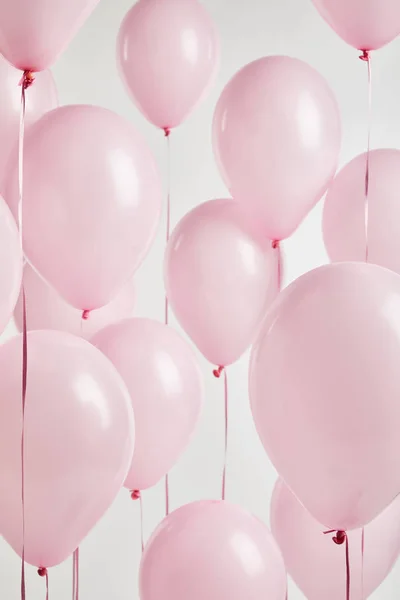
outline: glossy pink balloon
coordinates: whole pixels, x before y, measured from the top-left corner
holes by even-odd
[[[204,96],[213,80],[219,62],[219,47],[217,35],[212,22],[202,4],[195,0],[138,0],[126,15],[119,32],[117,48],[117,57],[122,78],[134,102],[149,121],[158,127],[168,130],[181,124]]]
[[[340,263],[319,268],[304,275],[283,291],[268,316],[265,328],[253,350],[250,371],[250,397],[254,420],[262,442],[278,472],[302,503],[317,520],[329,529],[348,530],[364,526],[379,514],[400,493],[400,371],[398,367],[400,359],[400,276],[376,265],[360,263]]]
[[[154,532],[145,550],[140,569],[140,596],[142,600],[284,600],[286,593],[286,576],[282,557],[267,527],[258,519],[238,506],[220,501],[211,500],[192,503],[182,507],[168,516]]]
[[[174,231],[168,245],[165,258],[165,282],[168,299],[180,323],[202,353],[212,364],[226,366],[236,361],[254,341],[269,306],[279,290],[277,260],[279,250],[273,250],[270,242],[260,230],[258,222],[245,215],[240,204],[230,199],[221,199],[207,202],[195,208],[182,219]]]
[[[380,48],[396,38],[400,33],[400,6],[398,0],[343,0],[313,0],[314,4],[322,16],[341,38],[349,44],[360,50],[375,50]]]
[[[314,69],[300,60],[283,56],[272,56],[259,59],[245,66],[231,80],[224,89],[216,107],[213,124],[213,137],[214,151],[223,177],[233,197],[246,205],[250,211],[263,220],[265,235],[274,240],[280,240],[291,235],[303,219],[325,192],[337,168],[341,137],[339,110],[334,96],[325,79]]]
[[[326,195],[323,218],[323,230],[325,246],[332,261],[366,260],[365,195],[366,154],[361,154],[344,167],[336,177]],[[393,149],[379,149],[370,152],[369,167],[368,212],[368,261],[388,268],[400,274],[400,211],[399,200],[400,178],[400,151]]]
[[[59,55],[66,47],[97,4],[99,0],[0,0],[0,51],[7,60],[17,68],[21,70],[41,71],[51,66]]]
[[[4,58],[0,55],[0,131],[1,135],[0,156],[0,193],[4,195],[6,177],[10,159],[17,150],[18,146],[19,122],[20,118],[21,88],[19,84],[22,73],[10,65]],[[26,105],[25,126],[27,127],[36,121],[44,114],[58,105],[57,93],[54,81],[50,70],[35,75],[35,81],[26,95]]]
[[[50,567],[62,562],[71,554],[111,504],[122,485],[131,461],[134,442],[134,424],[129,395],[123,382],[113,365],[95,348],[84,340],[63,332],[47,331],[37,331],[28,333],[28,369],[25,420],[25,560],[35,566]],[[22,545],[21,472],[21,376],[22,336],[16,336],[0,347],[0,531],[17,553],[21,554]]]
[[[110,302],[132,276],[144,257],[154,237],[159,218],[161,202],[161,187],[153,158],[144,140],[129,123],[109,110],[94,106],[76,105],[62,107],[48,113],[29,129],[26,137],[24,168],[23,232],[25,254],[34,267],[57,291],[71,305],[82,310],[90,310],[104,306]],[[16,173],[12,172],[9,181],[8,196],[16,216],[18,200],[18,186]]]
[[[12,315],[19,293],[21,284],[23,263],[18,232],[14,219],[7,205],[0,195],[0,333],[2,333]]]
[[[202,405],[203,397],[202,376],[193,351],[186,341],[172,328],[152,320],[135,318],[122,321],[106,328],[95,336],[92,341],[113,363],[123,378],[129,391],[135,416],[136,430],[136,439],[134,457],[124,486],[131,490],[140,490],[153,486],[169,471],[187,445],[196,426]]]
[[[288,572],[308,600],[343,600],[346,596],[346,575],[345,546],[336,545],[332,540],[332,535],[324,535],[325,528],[316,521],[304,508],[280,479],[275,486],[271,506],[271,530],[282,552]],[[351,575],[350,580],[350,598],[367,598],[382,582],[390,572],[400,554],[400,495],[388,508],[364,528],[364,556],[363,563],[361,555],[362,530],[358,529],[348,533]]]
[[[30,265],[26,264],[24,268],[23,281],[26,300],[27,316],[27,330],[50,329],[64,331],[89,339],[100,330],[109,325],[122,319],[132,316],[135,302],[135,287],[133,279],[125,285],[116,297],[107,305],[91,312],[87,320],[83,320],[81,312],[68,304],[34,271]],[[22,331],[23,310],[22,303],[22,293],[20,293],[14,312],[14,319],[18,329]]]

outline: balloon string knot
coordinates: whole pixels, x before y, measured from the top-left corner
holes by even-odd
[[[171,132],[171,128],[169,127],[165,127],[163,128],[165,136],[165,137],[169,137]]]
[[[83,309],[82,315],[82,319],[84,320],[88,320],[90,315],[90,310],[85,309],[84,311]]]
[[[272,248],[275,249],[279,248],[279,240],[273,240],[272,243]]]
[[[213,370],[213,373],[214,377],[219,378],[224,370],[224,368],[223,366],[219,366],[218,368]]]
[[[28,89],[33,83],[34,83],[35,79],[33,72],[30,70],[24,70],[23,74],[19,83],[19,85],[23,87],[24,90]]]
[[[131,493],[131,499],[133,500],[137,500],[141,498],[141,495],[139,490],[132,490]]]
[[[361,55],[359,56],[360,60],[367,62],[369,61],[370,57],[369,51],[367,50],[363,50]]]
[[[47,569],[44,567],[40,567],[37,572],[40,577],[46,577],[47,575]]]
[[[333,542],[338,545],[343,545],[347,539],[347,535],[345,531],[341,530],[329,530],[324,532],[324,534],[328,534],[335,533],[335,534],[332,538]]]

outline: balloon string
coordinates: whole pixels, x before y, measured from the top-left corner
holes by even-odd
[[[327,534],[335,533],[332,539],[336,545],[341,545],[345,544],[345,549],[346,571],[346,600],[350,600],[350,592],[351,576],[350,565],[349,548],[349,544],[348,537],[345,531],[341,530],[336,531],[334,530],[329,530],[322,533]]]
[[[365,530],[363,526],[361,536],[361,600],[364,600],[364,559],[365,539]]]
[[[139,500],[140,508],[140,520],[141,542],[141,548],[142,554],[144,551],[144,546],[145,548],[144,539],[144,532],[143,511],[143,505],[142,496],[139,490],[132,490],[131,492],[131,496],[132,500]]]
[[[71,600],[79,600],[79,547],[74,551],[73,556],[73,599]]]
[[[46,588],[46,600],[49,600],[49,579],[48,572],[46,568],[39,568],[38,571],[39,576],[45,578]]]
[[[372,118],[372,76],[371,59],[369,51],[364,50],[359,58],[367,63],[368,75],[368,124],[367,147],[366,159],[365,180],[365,233],[366,237],[365,260],[368,263],[369,255],[369,191],[370,169],[370,152],[371,140]]]
[[[223,366],[219,366],[218,368],[213,371],[213,373],[216,378],[220,378],[222,372],[224,376],[224,457],[222,477],[222,491],[221,496],[222,500],[225,500],[226,490],[227,456],[228,456],[228,434],[229,416],[228,389],[228,385],[227,370]]]
[[[170,236],[171,210],[171,160],[170,135],[171,131],[169,127],[165,127],[164,132],[167,143],[167,197],[166,230],[166,244],[167,246]],[[165,515],[168,516],[169,512],[169,476],[167,472],[165,476]],[[168,325],[169,321],[169,302],[166,294],[165,296],[165,324]]]
[[[276,249],[277,271],[277,281],[278,291],[281,291],[282,285],[282,258],[280,244],[279,240],[274,240],[272,243],[272,249]]]
[[[25,464],[24,455],[25,433],[25,412],[27,381],[27,335],[26,312],[26,297],[23,283],[22,282],[23,316],[22,349],[22,417],[21,440],[21,493],[22,515],[22,542],[21,565],[21,600],[25,600],[26,596],[25,567]],[[18,184],[19,190],[18,213],[19,240],[21,253],[23,257],[23,213],[22,209],[23,203],[23,165],[24,143],[25,118],[26,108],[26,91],[30,85],[34,82],[34,77],[31,71],[24,71],[21,79],[19,83],[21,87],[21,97],[19,131],[18,158]]]

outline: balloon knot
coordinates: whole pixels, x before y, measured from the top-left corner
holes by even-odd
[[[44,567],[40,567],[37,572],[40,577],[46,577],[47,575],[47,569]]]
[[[141,498],[141,495],[139,490],[132,490],[131,493],[131,499],[133,500],[137,500]]]
[[[272,243],[272,248],[274,249],[279,248],[279,240],[273,240]]]
[[[19,85],[23,87],[24,91],[28,88],[34,83],[35,79],[33,72],[30,70],[24,70],[23,74],[19,83]]]
[[[224,367],[223,366],[219,366],[218,368],[213,370],[213,373],[214,377],[219,378],[220,378],[221,375],[224,369]]]
[[[90,310],[85,309],[84,311],[83,309],[82,315],[82,319],[84,320],[88,320],[90,315]]]
[[[367,62],[369,61],[370,57],[369,51],[367,50],[362,50],[362,54],[359,56],[360,60]]]
[[[171,128],[169,127],[165,127],[163,128],[165,136],[165,137],[169,137],[171,132]]]
[[[336,530],[338,531],[332,530],[328,530],[330,531],[325,531],[324,534],[328,534],[335,533],[335,534],[332,538],[333,542],[338,545],[343,545],[347,539],[347,535],[345,531],[341,530]]]

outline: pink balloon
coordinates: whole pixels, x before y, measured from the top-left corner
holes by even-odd
[[[132,457],[134,441],[134,424],[129,395],[123,382],[113,365],[96,349],[86,341],[63,332],[47,331],[37,331],[28,333],[28,368],[25,422],[25,560],[38,567],[51,567],[65,560],[76,548],[113,501],[124,481]],[[22,554],[21,465],[21,378],[22,336],[16,336],[0,347],[0,531],[16,552]]]
[[[2,333],[12,315],[18,296],[21,284],[22,274],[22,257],[18,232],[14,219],[7,205],[0,195],[0,302],[0,333]]]
[[[207,359],[215,365],[226,366],[236,361],[254,341],[269,306],[279,291],[278,281],[277,258],[279,250],[275,250],[258,226],[258,222],[245,215],[239,203],[229,199],[221,199],[207,202],[195,208],[182,219],[174,231],[168,245],[165,258],[165,282],[168,299],[181,325]]]
[[[118,38],[117,55],[121,76],[134,102],[150,122],[166,131],[181,124],[194,109],[207,92],[214,78],[219,60],[219,47],[217,35],[212,22],[202,5],[196,0],[139,0],[127,14],[121,26]]]
[[[21,77],[21,73],[9,64],[4,58],[0,55],[0,128],[1,134],[0,157],[0,193],[4,194],[7,171],[13,152],[17,153],[20,113],[20,106],[21,88],[19,84]],[[36,121],[45,113],[58,105],[57,93],[54,81],[50,70],[35,75],[35,81],[26,94],[26,105],[25,126],[27,127]]]
[[[82,310],[91,310],[107,305],[132,276],[144,257],[154,237],[159,218],[161,203],[161,187],[153,158],[144,140],[129,123],[109,110],[93,106],[78,105],[61,107],[48,113],[29,129],[26,137],[24,167],[23,232],[25,253],[30,263],[58,292],[71,305]],[[16,173],[12,172],[9,182],[8,196],[16,216],[18,199]]]
[[[253,415],[258,432],[268,454],[279,473],[301,502],[317,520],[329,529],[348,530],[364,526],[379,514],[400,493],[400,369],[400,334],[399,325],[400,303],[400,276],[375,265],[360,263],[340,263],[319,268],[301,277],[282,293],[268,316],[265,328],[253,350],[250,371],[250,396]]]
[[[313,0],[314,4],[322,16],[340,37],[349,44],[359,50],[375,50],[380,48],[396,38],[400,32],[400,6],[398,0],[353,0]]]
[[[169,471],[189,442],[198,420],[202,406],[203,396],[202,376],[193,351],[186,341],[172,328],[152,320],[135,318],[125,320],[110,326],[97,334],[92,341],[112,362],[123,378],[129,391],[135,416],[136,430],[136,439],[134,457],[124,486],[131,490],[140,490],[153,486]]]
[[[99,0],[0,0],[0,51],[7,60],[17,68],[21,70],[41,71],[51,66],[66,47],[97,4]]]
[[[68,304],[34,271],[30,265],[26,264],[24,268],[23,279],[27,311],[27,330],[51,329],[65,331],[89,340],[96,333],[108,325],[125,318],[132,316],[135,302],[135,288],[133,279],[126,284],[117,296],[107,305],[91,312],[87,320],[83,320],[81,312]],[[14,312],[14,319],[18,329],[22,332],[23,320],[22,293],[21,291]]]
[[[316,521],[302,506],[280,479],[274,489],[271,507],[271,526],[272,532],[282,552],[288,572],[305,595],[308,600],[343,600],[346,595],[346,570],[345,547],[334,544],[331,535],[324,535],[325,528]],[[400,495],[388,508],[364,528],[364,560],[361,554],[362,530],[358,529],[348,533],[350,568],[351,572],[350,583],[350,598],[367,598],[382,582],[390,572],[400,554]]]
[[[216,107],[213,124],[213,137],[214,151],[223,177],[234,198],[246,204],[251,211],[264,221],[264,232],[271,240],[280,240],[291,235],[303,219],[325,192],[337,168],[341,137],[339,111],[334,95],[323,77],[307,64],[299,60],[283,56],[272,56],[259,59],[247,65],[238,72],[225,87]]]
[[[286,576],[282,557],[267,527],[258,519],[238,506],[220,501],[211,500],[192,503],[182,507],[168,516],[154,532],[145,550],[140,569],[140,596],[142,600],[284,600],[286,593]]]
[[[323,230],[325,246],[332,261],[359,260],[364,261],[366,256],[365,197],[366,154],[360,154],[342,169],[333,182],[326,196],[323,219]],[[400,213],[399,200],[400,178],[400,151],[393,149],[379,149],[370,152],[369,167],[368,212],[368,261],[388,268],[400,274]]]

